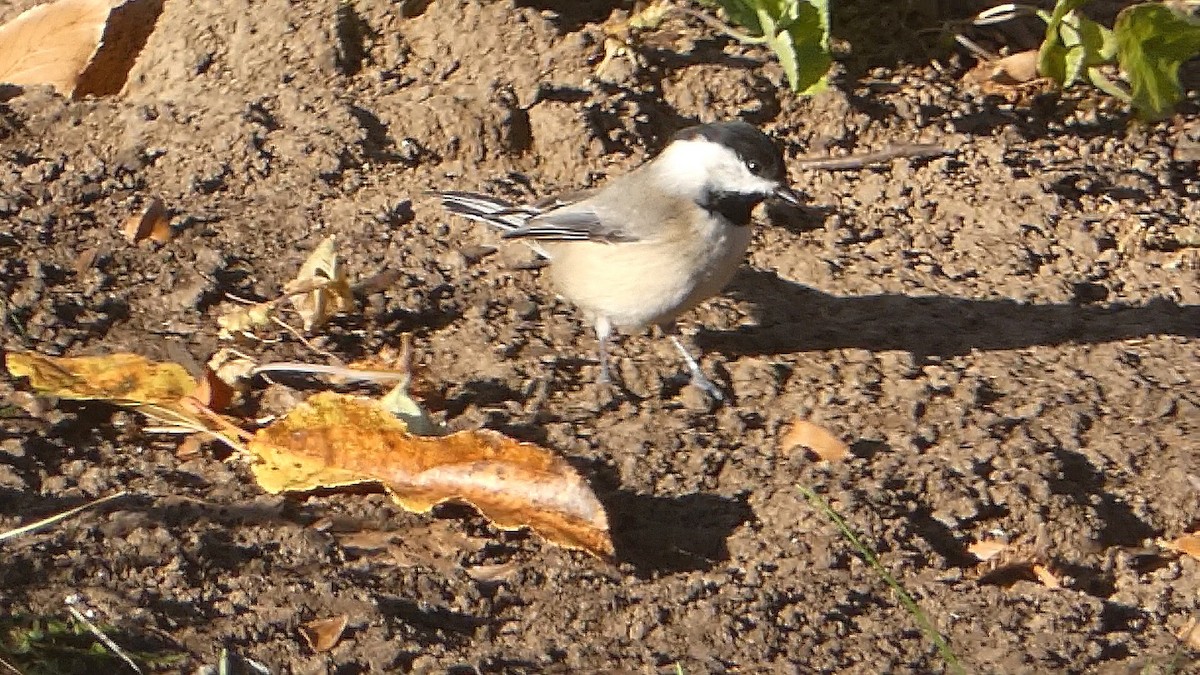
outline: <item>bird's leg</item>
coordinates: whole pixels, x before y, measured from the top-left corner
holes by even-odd
[[[608,344],[612,330],[612,326],[607,317],[602,316],[598,316],[595,321],[595,329],[598,340],[598,346],[600,365],[600,373],[597,381],[602,384],[607,384],[612,383],[609,366]]]
[[[703,391],[716,401],[724,401],[725,395],[715,384],[704,375],[697,361],[686,348],[679,338],[675,329],[670,329],[669,337],[672,342],[682,357],[689,371],[692,385]]]

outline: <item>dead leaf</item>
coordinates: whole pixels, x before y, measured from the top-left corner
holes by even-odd
[[[231,405],[235,393],[232,387],[222,379],[211,369],[206,367],[192,395],[198,401],[213,411],[223,411]]]
[[[1062,582],[1054,571],[1046,565],[1036,563],[1031,566],[1031,570],[1039,582],[1044,586],[1051,589],[1058,589],[1062,588]]]
[[[310,331],[322,324],[333,314],[352,311],[355,307],[352,293],[345,270],[339,263],[336,250],[336,238],[329,235],[312,253],[302,266],[296,278],[284,285],[284,290],[304,322],[304,331]]]
[[[986,562],[994,558],[1009,547],[1008,543],[997,540],[984,540],[973,543],[967,547],[967,551],[982,562]]]
[[[31,8],[0,28],[0,82],[18,85],[50,85],[63,95],[78,98],[88,95],[105,95],[118,93],[124,85],[129,71],[147,40],[162,9],[163,0],[58,0]]]
[[[251,467],[258,482],[267,492],[304,491],[366,483],[380,483],[404,509],[423,514],[442,502],[457,501],[473,505],[496,526],[508,530],[529,527],[553,543],[607,557],[613,552],[605,510],[581,476],[564,460],[533,444],[521,443],[491,430],[466,431],[440,437],[421,437],[411,434],[405,425],[373,399],[327,392],[316,394],[271,425],[257,431],[247,448],[259,460]]]
[[[244,393],[249,387],[249,382],[258,364],[233,350],[222,348],[213,354],[207,364],[207,371],[211,372],[235,393]]]
[[[1029,50],[989,61],[982,61],[978,64],[963,77],[967,80],[978,83],[989,83],[1002,86],[1016,86],[1033,80],[1038,77],[1038,50]]]
[[[170,218],[161,200],[157,198],[152,198],[139,213],[128,218],[122,227],[122,231],[126,239],[132,243],[137,243],[146,239],[161,243],[169,242],[173,234],[170,228]]]
[[[222,339],[231,339],[237,334],[251,335],[255,329],[269,325],[272,320],[272,313],[279,301],[269,301],[241,306],[223,313],[216,318],[219,329],[218,337]]]
[[[331,650],[339,641],[348,623],[348,615],[343,614],[331,618],[314,620],[303,624],[299,627],[300,632],[309,646],[317,653],[322,653]]]
[[[184,439],[176,449],[175,453],[176,457],[182,460],[187,460],[195,457],[200,454],[203,443],[210,438],[207,434],[195,433],[184,438]]]
[[[103,356],[69,357],[52,357],[29,353],[9,352],[6,357],[7,368],[13,376],[29,378],[30,386],[40,392],[64,398],[80,400],[107,400],[119,403],[141,403],[161,405],[170,405],[193,393],[197,383],[180,364],[154,362],[137,354],[119,353]]]
[[[1170,550],[1187,555],[1193,558],[1200,560],[1200,533],[1192,533],[1179,536],[1172,541],[1163,543],[1164,547]]]
[[[850,447],[826,429],[810,421],[798,419],[781,439],[780,446],[783,451],[788,452],[799,446],[805,447],[820,459],[828,461],[841,461],[850,456]]]
[[[133,407],[146,416],[175,427],[208,433],[236,449],[242,449],[237,439],[246,436],[246,432],[193,397],[198,385],[180,364],[169,362],[154,362],[137,354],[120,353],[103,356],[73,357],[52,357],[29,353],[10,352],[6,357],[7,370],[14,376],[28,378],[31,387],[40,393],[75,400],[103,400],[111,403]]]

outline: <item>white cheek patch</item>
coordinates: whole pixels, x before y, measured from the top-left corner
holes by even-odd
[[[693,199],[712,189],[724,191],[751,194],[769,194],[776,186],[775,182],[752,174],[734,151],[728,147],[702,139],[674,141],[655,161],[658,165],[663,188],[685,197]]]

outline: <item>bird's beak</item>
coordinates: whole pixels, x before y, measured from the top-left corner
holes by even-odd
[[[773,197],[793,206],[800,206],[804,200],[804,196],[800,193],[785,185],[780,184],[771,195]]]

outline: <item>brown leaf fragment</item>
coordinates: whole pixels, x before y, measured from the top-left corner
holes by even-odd
[[[197,383],[180,364],[154,362],[139,355],[128,353],[119,353],[102,356],[68,357],[54,357],[28,353],[10,352],[5,359],[7,367],[12,376],[29,378],[30,386],[42,393],[70,399],[88,399],[107,400],[119,403],[138,403],[170,405],[193,393]]]
[[[500,529],[530,528],[553,543],[607,558],[613,551],[605,510],[581,476],[564,460],[535,445],[520,442],[490,430],[467,431],[439,437],[413,436],[405,424],[372,399],[325,392],[315,395],[270,426],[258,430],[247,449],[259,459],[252,467],[256,479],[267,492],[300,491],[372,482],[382,484],[397,503],[410,512],[425,513],[442,502],[455,501],[471,504]]]
[[[330,236],[321,242],[301,267],[297,277],[284,285],[284,292],[291,296],[291,302],[303,320],[305,331],[310,331],[327,321],[333,314],[352,311],[355,306],[353,296],[345,269],[339,264],[335,236]]]
[[[823,427],[807,420],[797,419],[780,440],[780,447],[784,452],[788,452],[798,447],[803,447],[810,451],[819,459],[829,461],[842,461],[851,455],[849,446]]]
[[[1171,541],[1163,543],[1164,548],[1183,554],[1187,555],[1193,558],[1200,560],[1200,533],[1191,533],[1182,535]]]
[[[997,540],[983,540],[973,543],[967,547],[967,551],[982,562],[986,562],[994,558],[1009,547],[1008,543]]]
[[[120,91],[137,56],[147,40],[162,9],[163,0],[59,0],[31,8],[0,28],[0,82],[18,85],[50,85],[63,95],[78,98],[88,95],[114,94]]]
[[[1062,583],[1060,579],[1053,569],[1046,565],[1038,563],[1031,565],[1031,570],[1039,582],[1044,586],[1051,589],[1058,589],[1062,588]]]
[[[1021,52],[990,61],[982,61],[964,76],[966,80],[979,83],[988,83],[1001,86],[1014,86],[1032,81],[1038,77],[1038,50],[1030,50]]]
[[[208,408],[214,411],[221,411],[227,409],[232,402],[235,393],[232,387],[218,376],[216,372],[206,366],[192,395],[195,399]]]
[[[349,616],[344,614],[329,618],[313,620],[303,624],[299,628],[300,633],[312,650],[317,653],[322,653],[331,650],[339,641],[348,623]]]
[[[200,454],[203,443],[210,437],[206,434],[196,433],[187,436],[176,449],[175,453],[176,457],[182,460],[192,459]]]
[[[170,226],[170,218],[161,200],[153,198],[143,207],[140,212],[127,219],[122,228],[123,234],[128,241],[135,243],[148,239],[160,243],[165,243],[171,240],[172,234]]]

